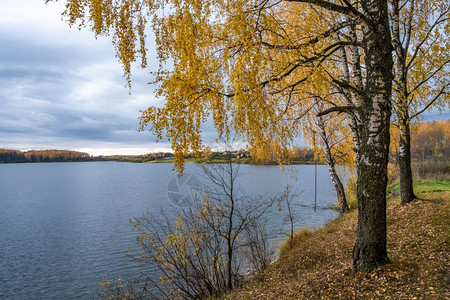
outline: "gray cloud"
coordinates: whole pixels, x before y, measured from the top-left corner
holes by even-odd
[[[154,88],[146,84],[151,80],[146,70],[136,70],[133,74],[133,88],[130,92],[122,75],[122,68],[115,57],[113,47],[108,38],[100,38],[96,40],[90,31],[70,28],[60,20],[59,14],[63,8],[56,6],[46,6],[42,3],[21,0],[7,3],[0,1],[0,73],[0,147],[23,149],[35,149],[62,148],[104,150],[111,148],[124,152],[131,151],[150,151],[154,149],[167,148],[167,143],[155,144],[154,139],[149,133],[138,133],[138,123],[139,111],[157,103],[153,92]]]

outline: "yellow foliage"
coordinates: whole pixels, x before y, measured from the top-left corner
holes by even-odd
[[[450,59],[448,54],[450,50],[450,41],[448,29],[448,20],[450,16],[448,1],[444,0],[430,1],[419,0],[415,1],[406,1],[397,11],[393,10],[392,17],[394,56],[395,61],[394,66],[393,107],[397,125],[402,129],[410,123],[411,119],[419,117],[421,113],[427,109],[437,108],[439,110],[444,110],[450,108],[449,80],[450,76]]]
[[[167,136],[175,153],[175,163],[178,170],[183,170],[183,156],[191,152],[198,157],[202,156],[201,124],[211,117],[220,137],[227,137],[234,131],[243,134],[251,147],[254,158],[267,158],[269,147],[276,157],[285,157],[303,128],[298,120],[314,105],[315,99],[307,96],[313,87],[326,85],[327,75],[315,62],[333,53],[337,46],[328,47],[333,43],[333,26],[342,21],[337,13],[328,12],[305,4],[282,2],[270,6],[268,2],[256,3],[240,0],[225,2],[216,0],[164,1],[152,1],[128,0],[120,1],[68,0],[64,14],[70,24],[89,27],[96,35],[111,35],[129,85],[131,65],[139,59],[143,68],[147,65],[146,36],[148,22],[154,30],[160,68],[153,75],[158,86],[157,95],[166,99],[164,107],[150,107],[141,114],[141,131],[148,127],[158,137]]]
[[[412,124],[411,147],[412,156],[416,158],[423,159],[428,156],[433,157],[442,157],[450,155],[450,119],[445,121],[437,121]]]

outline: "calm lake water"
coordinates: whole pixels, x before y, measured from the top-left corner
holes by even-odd
[[[173,164],[140,164],[109,162],[87,162],[79,163],[0,164],[0,299],[88,299],[96,296],[101,278],[129,278],[138,274],[139,270],[135,263],[124,257],[124,252],[134,245],[134,235],[130,231],[129,219],[147,211],[170,210],[173,206],[168,195],[168,184],[177,173],[172,170]],[[296,227],[319,227],[337,216],[337,212],[329,209],[337,200],[325,166],[317,166],[318,187],[317,192],[317,209],[314,211],[314,165],[293,165],[291,172],[283,171],[277,166],[263,166],[241,165],[239,183],[249,195],[273,195],[282,193],[286,184],[291,184],[298,197],[294,201]],[[187,164],[185,172],[201,176],[200,168],[194,164]],[[279,221],[272,226],[279,226]]]

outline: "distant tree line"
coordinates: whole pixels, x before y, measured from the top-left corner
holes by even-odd
[[[450,180],[450,120],[444,121],[436,121],[411,124],[411,161],[412,175],[414,179],[423,179],[446,180]]]
[[[90,161],[95,159],[87,153],[82,152],[67,150],[39,150],[23,151],[8,149],[0,149],[0,163],[15,163],[38,162],[61,162],[84,161]]]
[[[440,121],[436,121],[411,124],[411,159],[412,175],[414,179],[424,179],[445,180],[449,180],[450,178],[450,120],[442,120]],[[393,153],[394,161],[397,157],[399,146],[398,139],[392,142],[395,144]],[[395,175],[395,169],[394,174],[394,179]]]
[[[450,157],[450,119],[445,121],[436,121],[412,124],[412,135],[411,154],[413,159],[422,160],[440,158],[446,158]]]
[[[91,161],[108,161],[131,162],[146,162],[158,159],[165,159],[172,158],[174,154],[167,152],[159,152],[140,155],[110,155],[106,156],[102,155],[98,156],[90,156],[88,153],[70,150],[40,150],[22,151],[10,149],[0,149],[0,163],[18,163],[41,162],[68,162]]]
[[[146,162],[150,162],[156,160],[173,160],[174,154],[170,152],[157,152],[139,155],[106,155],[92,156],[84,152],[69,150],[38,150],[22,151],[11,149],[0,149],[0,163],[18,163],[41,162],[66,162],[89,161],[108,161],[131,162],[139,163]],[[237,162],[244,163],[261,163],[263,164],[278,163],[277,159],[271,159],[254,161],[250,151],[243,149],[230,151],[228,154],[223,151],[212,151],[211,147],[206,147],[203,154],[205,160],[222,160],[228,155]],[[289,150],[288,158],[290,162],[303,161],[314,161],[314,150],[308,147],[297,147]],[[196,156],[192,154],[187,154],[184,159],[192,159]]]
[[[223,151],[211,151],[210,147],[206,147],[203,153],[203,158],[207,160],[220,160],[229,155],[235,162],[243,163],[260,164],[275,164],[282,163],[311,162],[316,161],[315,156],[314,149],[304,146],[300,146],[289,149],[285,156],[287,158],[281,161],[278,160],[274,149],[269,149],[267,152],[270,154],[264,159],[254,159],[255,155],[251,152],[257,151],[250,147],[248,150],[244,149],[234,150],[227,153]]]

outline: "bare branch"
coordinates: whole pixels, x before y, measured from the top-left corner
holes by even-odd
[[[337,32],[353,23],[355,23],[352,21],[348,21],[339,24],[320,34],[318,34],[313,38],[305,42],[298,45],[274,45],[267,42],[261,41],[261,44],[271,49],[286,50],[298,50],[305,47],[310,46],[317,43],[325,38],[326,38]]]
[[[330,113],[335,112],[341,113],[345,112],[346,113],[350,113],[357,109],[357,107],[353,106],[335,106],[322,111],[317,114],[318,117],[324,116]]]
[[[436,94],[434,98],[421,110],[410,117],[411,120],[419,115],[425,111],[435,102],[439,99],[439,97],[445,94],[448,94],[445,90],[450,84],[449,82],[448,84],[442,87],[438,94]]]
[[[316,5],[326,9],[332,11],[347,15],[366,21],[366,17],[352,6],[351,5],[347,0],[346,4],[350,6],[343,6],[332,3],[327,1],[319,0],[283,0],[287,2],[292,2],[307,3]]]
[[[428,76],[417,84],[410,92],[410,94],[417,90],[418,89],[424,84],[427,82],[446,66],[446,65],[450,63],[450,58],[447,60],[438,68]]]
[[[446,21],[448,21],[448,18],[442,18],[446,15],[445,14],[449,12],[450,8],[450,6],[446,11],[441,13],[441,15],[437,18],[435,22],[426,33],[424,38],[418,44],[409,62],[405,68],[409,69],[415,60],[422,48],[423,44],[427,41],[430,36],[432,32],[437,26]]]

